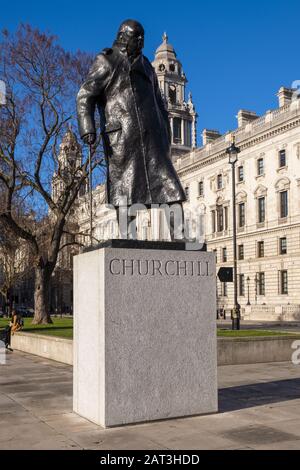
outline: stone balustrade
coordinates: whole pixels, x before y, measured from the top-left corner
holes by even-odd
[[[193,152],[193,163],[219,153],[224,153],[229,145],[231,135],[235,136],[237,144],[242,146],[244,142],[257,135],[294,118],[300,115],[300,100],[295,100],[289,104],[277,109],[268,112],[263,116],[258,118],[242,127],[230,132],[228,132],[220,137]],[[187,156],[177,159],[176,164],[176,168],[179,170],[191,164],[190,153]]]

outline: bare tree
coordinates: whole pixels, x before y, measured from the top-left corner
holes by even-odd
[[[58,156],[60,143],[69,123],[74,121],[76,92],[91,63],[91,57],[81,52],[71,54],[59,46],[55,37],[41,32],[26,25],[21,25],[16,33],[12,35],[5,31],[0,46],[0,77],[6,83],[6,104],[1,106],[0,123],[0,181],[5,197],[5,205],[0,214],[0,221],[20,239],[26,241],[33,255],[35,274],[35,310],[34,323],[46,323],[51,322],[49,310],[49,289],[50,279],[56,265],[59,252],[62,248],[65,232],[69,232],[68,219],[79,192],[88,175],[89,169],[89,160],[81,154],[69,162],[68,171],[60,163]],[[58,198],[54,198],[51,192],[51,179],[54,170],[63,183],[63,189]],[[17,199],[26,202],[27,214],[21,221],[14,214],[13,207]],[[93,167],[104,165],[102,153],[97,146],[94,150],[92,162]],[[75,235],[70,241],[77,244]]]
[[[0,292],[4,298],[6,303],[9,307],[9,312],[11,313],[13,305],[13,291],[16,286],[27,277],[29,277],[31,269],[31,265],[30,246],[25,242],[17,237],[14,232],[13,232],[0,223]]]

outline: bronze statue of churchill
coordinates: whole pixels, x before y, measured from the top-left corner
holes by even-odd
[[[80,88],[77,99],[77,108],[80,134],[85,143],[94,144],[96,137],[96,132],[94,115],[97,106],[100,113],[100,122],[108,168],[107,181],[107,202],[117,207],[124,204],[128,205],[139,203],[149,206],[153,204],[170,204],[185,201],[185,195],[170,157],[170,146],[171,134],[168,116],[160,91],[155,71],[148,59],[142,53],[144,42],[144,30],[141,24],[133,20],[127,20],[121,24],[114,45],[98,54],[85,81]]]

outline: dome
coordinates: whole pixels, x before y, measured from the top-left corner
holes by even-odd
[[[166,56],[171,56],[174,58],[176,58],[176,53],[173,46],[172,45],[168,43],[168,37],[166,33],[164,33],[163,38],[163,42],[157,49],[155,55],[157,59],[157,56],[168,55]]]

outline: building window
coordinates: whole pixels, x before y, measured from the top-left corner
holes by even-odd
[[[285,237],[283,237],[279,239],[279,252],[282,256],[283,255],[287,254],[287,238]]]
[[[228,228],[228,208],[226,205],[224,208],[224,229],[227,230]]]
[[[222,260],[223,262],[227,262],[227,248],[225,247],[223,247],[222,252]]]
[[[182,136],[181,131],[181,119],[179,118],[174,118],[173,121],[173,139],[174,143],[181,143]]]
[[[217,206],[216,210],[217,216],[217,232],[222,232],[224,229],[224,219],[223,206]]]
[[[257,244],[257,256],[260,258],[264,257],[264,241],[259,241]]]
[[[192,145],[192,129],[191,122],[184,120],[184,144],[189,147],[193,146]]]
[[[216,223],[215,210],[212,210],[211,213],[212,229],[212,233],[215,233],[216,231]]]
[[[244,274],[239,274],[239,296],[245,296],[245,278]]]
[[[214,249],[213,251],[215,255],[216,264],[218,262],[217,259],[217,249]]]
[[[189,195],[190,197],[189,190],[189,186],[186,186],[185,189],[186,200],[189,201]]]
[[[239,226],[240,228],[245,226],[245,203],[239,203],[238,206],[238,214]]]
[[[175,70],[175,64],[170,64],[170,68],[169,66],[171,72],[174,72]]]
[[[260,176],[264,174],[264,160],[263,158],[259,158],[257,161],[257,175]]]
[[[265,197],[259,197],[258,200],[258,223],[264,223],[265,221]]]
[[[283,191],[281,192],[280,193],[280,217],[282,218],[286,218],[288,215],[288,191]]]
[[[204,194],[204,182],[202,181],[200,181],[198,185],[198,193],[201,198]]]
[[[261,272],[257,273],[257,281],[258,295],[263,296],[265,295],[265,274],[264,272]]]
[[[243,182],[244,180],[244,168],[243,166],[239,166],[238,169],[238,182]]]
[[[280,150],[279,153],[279,168],[285,167],[286,165],[286,151],[284,150]]]
[[[240,260],[244,260],[244,245],[242,244],[240,245],[238,245],[238,259]]]
[[[222,291],[223,297],[227,297],[228,295],[227,283],[225,282],[223,283],[222,284]]]
[[[222,189],[223,185],[223,179],[222,174],[219,174],[217,177],[217,188],[218,190]]]
[[[279,294],[283,295],[287,295],[288,293],[288,274],[287,270],[281,270],[279,273]]]

